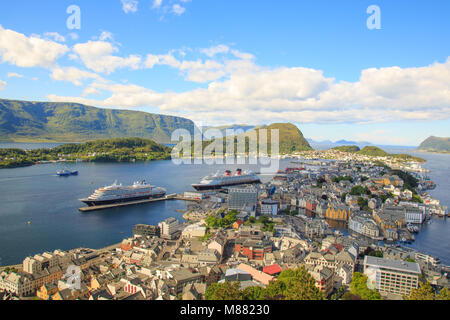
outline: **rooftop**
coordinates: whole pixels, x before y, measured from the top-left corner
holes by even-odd
[[[375,257],[369,256],[365,256],[364,261],[364,265],[383,268],[400,271],[406,272],[410,272],[419,274],[421,273],[419,264],[417,263],[403,261],[386,259],[382,258]]]

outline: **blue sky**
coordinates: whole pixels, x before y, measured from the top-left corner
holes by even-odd
[[[11,99],[73,101],[108,108],[121,108],[183,116],[193,119],[199,125],[234,123],[267,124],[273,122],[295,122],[306,136],[318,140],[362,140],[385,144],[416,145],[430,135],[450,136],[450,25],[448,1],[412,1],[310,0],[274,1],[165,0],[19,1],[0,3],[0,97]],[[66,23],[69,16],[65,10],[71,5],[78,5],[81,13],[81,29],[68,30]],[[366,23],[370,15],[366,11],[370,5],[378,5],[381,13],[381,30],[368,30]]]

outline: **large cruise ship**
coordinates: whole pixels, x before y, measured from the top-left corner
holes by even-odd
[[[216,173],[216,174],[204,177],[198,184],[192,184],[192,187],[199,191],[204,190],[219,189],[223,187],[244,184],[260,183],[261,182],[258,176],[254,173],[250,171],[242,171],[241,169],[237,169],[236,173],[233,176],[231,170],[226,170],[224,174]]]
[[[130,186],[123,186],[116,182],[112,185],[97,189],[92,195],[87,198],[79,200],[90,206],[94,206],[117,203],[157,198],[165,197],[166,191],[164,188],[152,186],[146,183],[145,180],[139,181]]]

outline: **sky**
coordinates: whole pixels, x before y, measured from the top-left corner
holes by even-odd
[[[231,0],[47,0],[33,1],[18,0],[0,2],[0,98],[60,102],[77,102],[98,107],[135,110],[186,117],[200,126],[231,124],[268,124],[276,122],[291,122],[296,124],[306,137],[316,140],[345,140],[367,141],[377,144],[416,146],[429,135],[450,137],[450,2],[446,0],[423,1],[391,0],[285,0],[281,1]],[[377,10],[370,10],[375,5]]]

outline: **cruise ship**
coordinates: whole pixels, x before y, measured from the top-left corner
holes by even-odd
[[[261,182],[258,176],[254,173],[250,171],[242,171],[241,169],[237,169],[237,170],[233,176],[231,171],[227,170],[222,174],[218,172],[215,174],[204,177],[198,184],[192,184],[192,187],[199,191],[202,190],[221,189],[219,188],[236,185],[247,184],[259,183]]]
[[[140,200],[158,198],[164,197],[166,193],[165,188],[157,187],[147,184],[144,179],[143,181],[136,182],[130,186],[123,186],[116,182],[112,185],[97,189],[92,195],[87,198],[79,200],[90,206],[95,206],[109,204],[120,203]]]

